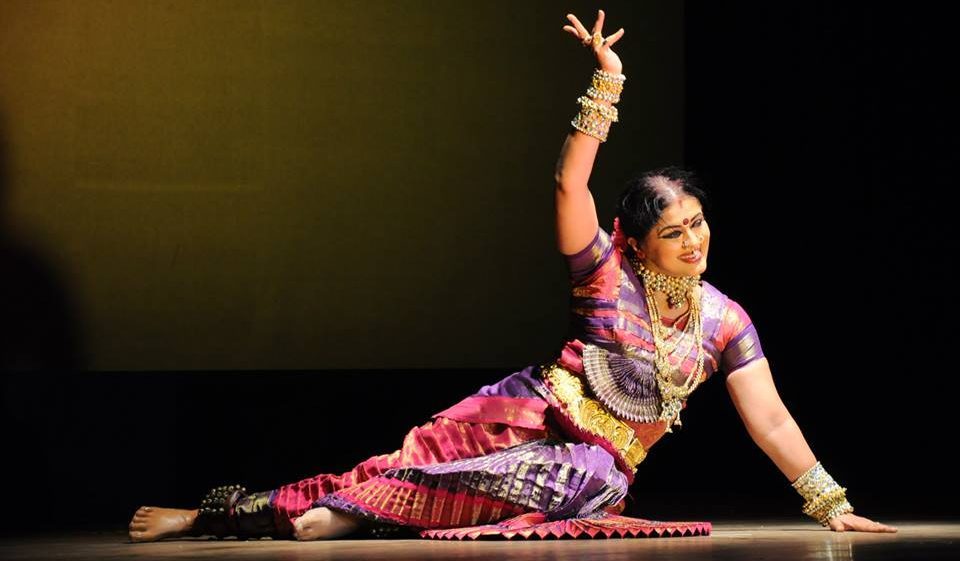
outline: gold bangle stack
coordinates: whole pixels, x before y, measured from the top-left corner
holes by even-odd
[[[591,86],[588,90],[588,95],[593,98],[611,103],[616,103],[620,101],[620,94],[622,93],[625,76],[621,74],[612,74],[599,69],[595,69],[591,82]]]
[[[577,103],[581,106],[581,113],[585,110],[595,112],[599,114],[601,118],[609,120],[612,122],[618,122],[618,112],[617,108],[611,105],[605,105],[597,102],[586,96],[582,96],[577,99]]]
[[[845,497],[846,488],[841,487],[825,470],[819,461],[791,484],[805,500],[803,512],[816,520],[825,527],[829,525],[829,520],[840,515],[853,512],[853,508]]]
[[[581,108],[577,116],[571,121],[571,125],[576,129],[603,142],[606,141],[610,126],[614,122],[618,121],[618,111],[612,104],[619,101],[625,79],[625,75],[609,73],[596,68],[593,75],[591,84],[586,96],[581,96],[577,101]]]

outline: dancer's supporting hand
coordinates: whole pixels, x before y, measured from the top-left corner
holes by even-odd
[[[603,10],[599,10],[592,31],[588,31],[576,16],[572,14],[567,14],[567,18],[573,25],[567,25],[562,28],[576,37],[585,46],[593,50],[597,59],[599,68],[606,72],[617,74],[622,73],[622,64],[619,57],[611,48],[623,35],[625,31],[621,28],[613,34],[604,39],[602,32],[605,15]]]
[[[897,528],[873,521],[866,518],[855,515],[852,513],[848,513],[833,518],[828,521],[830,529],[837,532],[851,531],[872,532],[898,532]]]

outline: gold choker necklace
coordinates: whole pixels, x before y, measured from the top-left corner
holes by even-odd
[[[629,259],[635,270],[642,277],[644,285],[648,293],[656,291],[664,292],[667,296],[667,303],[670,308],[676,308],[685,305],[689,299],[693,299],[693,291],[700,283],[700,275],[677,277],[654,271],[644,266],[635,255]]]

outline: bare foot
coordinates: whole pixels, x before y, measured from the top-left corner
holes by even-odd
[[[325,507],[318,507],[308,511],[294,521],[294,535],[296,539],[301,541],[336,538],[349,534],[359,528],[361,524],[358,518],[350,515],[332,510]]]
[[[176,509],[142,506],[135,513],[129,525],[129,536],[132,542],[145,542],[186,535],[192,527],[199,510],[192,510]]]

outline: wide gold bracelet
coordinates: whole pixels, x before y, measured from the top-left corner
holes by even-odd
[[[848,513],[853,512],[853,508],[845,497],[846,488],[841,487],[825,470],[819,461],[817,463],[794,481],[792,485],[805,500],[803,513],[817,520],[822,526],[829,526],[829,519]]]
[[[577,103],[584,109],[588,109],[598,113],[604,118],[609,120],[612,122],[618,122],[618,110],[611,105],[600,104],[586,96],[582,96],[577,99]]]
[[[571,125],[577,130],[583,133],[598,139],[601,142],[605,142],[607,138],[612,121],[596,111],[586,107],[581,109],[580,113],[571,121]]]
[[[595,69],[587,95],[594,99],[605,101],[609,103],[615,103],[619,102],[622,91],[625,78],[624,74],[612,74],[599,69]]]
[[[612,74],[599,69],[595,69],[587,95],[579,97],[577,101],[581,108],[577,116],[571,121],[571,125],[577,130],[604,142],[607,138],[611,124],[618,121],[618,111],[612,104],[619,101],[625,79],[622,74]]]

